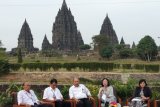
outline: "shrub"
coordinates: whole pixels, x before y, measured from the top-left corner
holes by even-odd
[[[145,65],[145,71],[147,72],[151,71],[149,72],[159,72],[159,67],[160,65]]]
[[[9,73],[10,72],[9,67],[10,67],[8,61],[6,60],[0,60],[0,75]]]
[[[122,64],[122,68],[125,69],[131,69],[131,64]]]

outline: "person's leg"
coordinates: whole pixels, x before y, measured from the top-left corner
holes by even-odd
[[[105,107],[109,107],[109,102],[106,102],[105,105]]]
[[[41,104],[39,105],[37,106],[39,107],[54,107],[50,104]]]
[[[76,107],[84,107],[84,103],[83,100],[80,100],[76,105]]]
[[[84,107],[92,107],[92,103],[88,98],[84,98],[86,99],[83,99],[84,103]]]
[[[63,107],[63,101],[56,101],[55,103],[55,107]]]
[[[64,107],[71,107],[71,103],[73,102],[64,102]]]

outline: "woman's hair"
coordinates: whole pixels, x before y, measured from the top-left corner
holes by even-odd
[[[141,79],[139,82],[139,87],[141,83],[144,82],[146,87],[147,85],[147,83],[145,79]]]
[[[103,78],[101,82],[101,86],[103,87],[104,86],[103,83],[104,80],[107,80],[108,83],[107,86],[111,86],[110,85],[109,79],[105,78]]]

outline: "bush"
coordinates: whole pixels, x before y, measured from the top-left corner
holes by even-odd
[[[122,68],[125,69],[131,69],[131,64],[122,64]]]
[[[145,65],[145,71],[148,72],[159,72],[159,71],[160,67],[159,69],[160,65]]]
[[[10,72],[9,68],[10,68],[9,64],[7,60],[0,60],[0,75],[9,73]]]
[[[144,64],[135,64],[134,67],[134,69],[143,70],[144,70],[145,67]]]

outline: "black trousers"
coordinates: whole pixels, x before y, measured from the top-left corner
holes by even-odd
[[[52,107],[52,105],[46,104],[36,104],[34,105],[30,106],[32,107]]]
[[[88,98],[84,98],[82,99],[78,99],[80,100],[76,105],[76,107],[92,107],[92,104]]]

